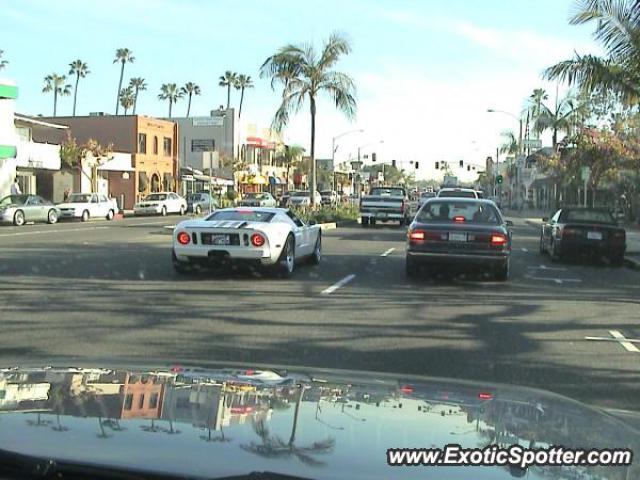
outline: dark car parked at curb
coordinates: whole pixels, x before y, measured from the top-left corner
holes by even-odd
[[[406,272],[409,277],[415,277],[421,272],[427,274],[430,267],[444,267],[450,270],[465,270],[478,269],[491,272],[498,281],[506,281],[509,276],[509,261],[511,250],[511,233],[509,228],[513,222],[504,219],[494,203],[488,200],[464,198],[436,198],[428,200],[419,210],[407,233]]]
[[[626,234],[625,229],[619,226],[610,211],[604,209],[584,208],[561,208],[550,219],[543,218],[540,241],[540,254],[548,253],[552,261],[559,261],[569,256],[588,255],[596,257],[606,257],[612,265],[619,266],[623,265],[626,246]]]
[[[209,193],[205,192],[200,192],[198,193],[191,193],[186,196],[187,204],[187,212],[194,213],[195,215],[199,215],[203,213],[209,213],[215,210],[219,207],[218,201],[214,198],[211,197]]]

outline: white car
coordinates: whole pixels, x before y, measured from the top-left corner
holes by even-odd
[[[289,206],[300,206],[307,207],[311,205],[311,196],[309,191],[299,191],[293,193],[289,198],[287,204]],[[320,193],[316,191],[314,198],[314,204],[320,206],[322,201],[322,198]]]
[[[179,273],[188,273],[196,267],[213,267],[236,261],[261,266],[272,267],[284,277],[289,277],[293,272],[297,262],[304,258],[310,258],[311,262],[316,265],[320,263],[322,254],[321,228],[314,223],[307,225],[290,210],[279,208],[252,208],[239,207],[218,210],[204,219],[194,219],[181,222],[174,228],[172,258],[174,269]]]
[[[71,193],[66,202],[56,205],[60,210],[60,219],[80,219],[85,222],[92,218],[104,218],[111,221],[119,210],[117,203],[114,199],[109,199],[106,195],[94,193]]]
[[[462,188],[443,188],[438,191],[437,198],[471,198],[476,199],[481,198],[477,191],[472,189]]]
[[[170,213],[179,213],[180,215],[184,215],[188,207],[188,203],[186,199],[173,192],[160,192],[147,195],[143,200],[134,205],[134,215],[160,215],[165,216]]]

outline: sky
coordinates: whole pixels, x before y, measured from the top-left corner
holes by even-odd
[[[117,0],[102,1],[86,0],[1,0],[3,23],[0,46],[9,65],[0,75],[15,80],[21,90],[16,111],[27,114],[52,115],[53,95],[42,93],[43,79],[49,73],[68,74],[68,64],[78,58],[88,63],[91,73],[79,83],[78,115],[101,110],[114,114],[120,66],[113,63],[116,48],[131,48],[136,61],[125,66],[125,84],[132,77],[144,77],[150,88],[139,96],[138,113],[154,116],[167,116],[168,104],[157,99],[161,84],[194,82],[202,88],[202,95],[193,99],[191,115],[205,115],[226,102],[226,89],[218,86],[218,77],[228,70],[251,75],[256,87],[246,92],[242,120],[266,129],[278,105],[279,92],[271,89],[269,80],[258,78],[261,63],[284,44],[313,43],[318,48],[333,31],[345,34],[354,50],[334,67],[355,79],[359,112],[350,122],[325,98],[318,103],[316,157],[331,158],[332,138],[352,129],[365,131],[344,136],[337,141],[336,161],[344,161],[356,156],[359,145],[363,155],[375,151],[380,161],[396,160],[408,168],[410,160],[420,161],[419,179],[428,177],[435,161],[464,162],[482,165],[501,143],[500,131],[519,127],[509,115],[487,113],[487,107],[519,114],[533,88],[545,87],[553,104],[557,85],[541,81],[543,68],[578,53],[602,53],[591,38],[592,26],[570,26],[568,20],[574,0],[415,0],[333,0],[311,1],[265,0]],[[286,142],[310,147],[310,120],[307,107],[292,119],[284,135]],[[58,115],[71,115],[73,97],[64,97],[58,104]],[[186,114],[186,100],[174,105],[174,116]],[[238,106],[239,92],[232,91],[232,106]],[[567,87],[560,86],[561,96]]]

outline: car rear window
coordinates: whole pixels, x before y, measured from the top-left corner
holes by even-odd
[[[163,201],[167,199],[167,195],[165,194],[149,194],[151,195],[147,195],[144,199],[146,201]]]
[[[370,195],[381,196],[385,196],[404,197],[405,193],[404,189],[382,188],[375,188],[371,190]]]
[[[563,220],[567,222],[601,223],[610,224],[614,224],[615,222],[614,218],[609,212],[600,210],[569,210],[565,212]]]
[[[452,190],[450,191],[441,191],[438,195],[438,197],[443,198],[477,198],[477,197],[475,192],[458,190]]]
[[[68,199],[69,204],[70,203],[86,203],[90,202],[91,198],[91,194],[71,194]]]
[[[241,221],[262,222],[269,223],[276,213],[257,210],[249,210],[237,209],[235,210],[227,210],[214,212],[205,220],[210,221]]]
[[[428,202],[421,208],[416,217],[416,221],[422,223],[456,223],[461,222],[473,224],[489,224],[493,225],[500,224],[500,216],[494,207],[486,203],[474,202],[466,202],[444,201],[442,202]]]

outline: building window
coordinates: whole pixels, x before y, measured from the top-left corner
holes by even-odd
[[[133,394],[127,394],[125,398],[124,409],[127,410],[131,410],[133,401]]]
[[[158,137],[156,136],[154,136],[153,145],[153,152],[156,156],[158,153]]]
[[[145,395],[143,394],[141,394],[139,398],[138,405],[138,409],[142,409],[144,407],[144,403]]]
[[[191,139],[191,152],[208,152],[215,151],[215,139]]]
[[[172,139],[170,138],[164,137],[163,142],[163,151],[165,156],[171,156],[172,154]]]
[[[158,404],[158,400],[159,396],[158,393],[152,393],[150,397],[149,404],[149,408],[153,409],[157,408]]]
[[[138,138],[138,153],[146,154],[146,134],[142,133],[139,133]]]

